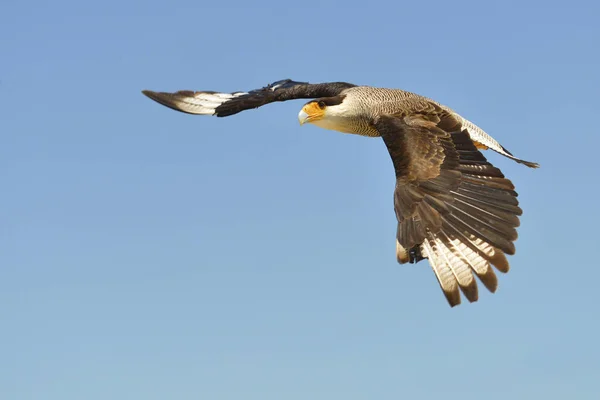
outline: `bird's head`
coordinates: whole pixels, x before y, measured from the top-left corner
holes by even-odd
[[[309,123],[314,123],[325,118],[327,110],[327,105],[324,100],[318,99],[306,103],[303,107],[299,113],[298,117],[300,124]]]
[[[343,103],[345,96],[341,95],[341,96],[330,97],[317,99],[307,102],[299,112],[298,117],[300,124],[311,123],[323,128],[328,129],[346,131],[343,128],[346,108]]]

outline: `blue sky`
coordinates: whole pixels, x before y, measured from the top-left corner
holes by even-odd
[[[447,398],[451,399],[596,398],[600,366],[598,299],[598,174],[599,44],[598,3],[530,1],[486,3],[478,1],[378,2],[245,2],[108,2],[3,2],[0,11],[0,179],[4,194],[0,200],[0,398],[9,400],[192,399],[246,400]],[[225,119],[178,114],[143,97],[140,90],[249,90],[283,78],[314,82],[343,80],[359,84],[401,88],[437,99],[483,127],[517,156],[540,162],[543,168],[534,171],[493,154],[488,156],[516,185],[524,211],[511,272],[501,277],[496,295],[481,292],[479,303],[449,309],[427,263],[399,266],[395,260],[394,173],[383,142],[299,125],[296,116],[303,101],[273,105]]]

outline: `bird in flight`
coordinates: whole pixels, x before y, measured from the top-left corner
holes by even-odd
[[[478,288],[475,275],[492,294],[499,285],[493,267],[504,274],[509,271],[506,255],[514,255],[521,210],[513,184],[482,155],[481,150],[491,149],[517,162],[536,169],[538,164],[517,158],[484,131],[448,107],[428,98],[403,90],[362,86],[341,82],[311,84],[287,79],[272,83],[262,88],[246,92],[223,93],[211,91],[141,92],[149,98],[165,106],[184,113],[225,117],[276,102],[298,99],[311,99],[302,108],[298,116],[300,124],[311,123],[322,128],[371,137],[381,137],[389,152],[395,172],[394,208],[397,220],[396,255],[398,263],[415,263],[427,258],[450,306],[461,304],[461,292],[470,303],[478,300]]]

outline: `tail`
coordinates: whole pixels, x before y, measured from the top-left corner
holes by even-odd
[[[478,126],[470,121],[464,118],[446,106],[441,106],[447,111],[451,113],[462,122],[462,126],[467,130],[471,138],[480,145],[479,147],[485,149],[491,149],[500,154],[519,163],[527,166],[531,168],[537,168],[541,165],[537,163],[524,160],[516,157],[482,129]]]
[[[503,151],[498,151],[494,149],[492,150],[494,150],[506,157],[511,159],[519,163],[531,168],[538,168],[541,166],[537,163],[523,160],[513,156],[512,153],[502,146],[500,146],[502,150]]]

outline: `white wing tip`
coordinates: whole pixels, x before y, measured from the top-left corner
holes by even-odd
[[[245,92],[228,93],[206,92],[180,91],[172,93],[166,92],[156,92],[148,90],[143,90],[142,93],[156,102],[172,109],[186,113],[198,115],[214,115],[217,107],[236,97],[246,94]]]

